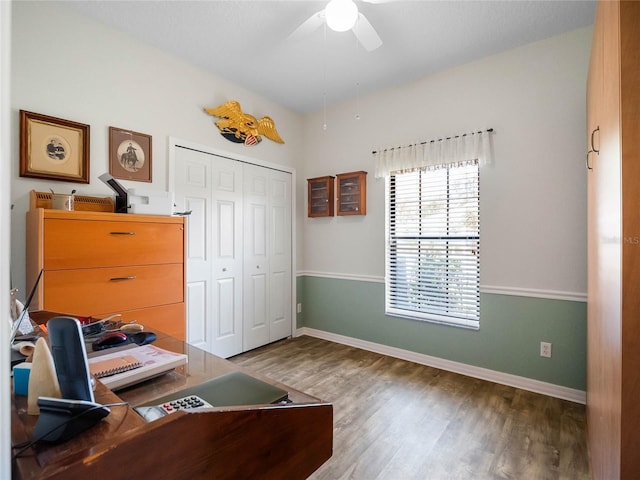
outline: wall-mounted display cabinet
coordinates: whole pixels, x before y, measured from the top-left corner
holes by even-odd
[[[358,171],[354,172],[344,173],[337,175],[337,215],[366,215],[366,178],[367,172],[363,171]]]
[[[308,179],[308,217],[326,217],[334,215],[334,176],[325,176]]]

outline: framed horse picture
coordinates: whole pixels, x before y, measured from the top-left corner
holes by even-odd
[[[109,126],[109,172],[114,178],[144,182],[152,182],[152,136],[141,133]]]

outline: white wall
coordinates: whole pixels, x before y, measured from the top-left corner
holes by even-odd
[[[369,171],[367,217],[336,217],[328,219],[310,219],[302,212],[297,220],[304,226],[303,262],[297,267],[307,272],[380,278],[384,277],[384,181],[373,179],[374,167],[371,151],[382,147],[395,146],[494,127],[495,165],[481,169],[481,280],[483,287],[520,288],[528,291],[567,292],[584,296],[586,289],[586,176],[585,169],[586,81],[592,29],[584,28],[473,62],[423,79],[415,83],[386,91],[329,109],[327,113],[327,130],[323,131],[323,113],[319,112],[305,118],[305,149],[304,166],[298,168],[299,197],[303,198],[307,178],[357,170]]]
[[[300,116],[241,88],[58,5],[34,2],[18,2],[14,7],[12,121],[17,133],[18,110],[24,109],[91,124],[91,185],[69,184],[18,177],[18,135],[13,135],[12,212],[12,262],[16,283],[24,289],[24,214],[28,208],[28,190],[77,190],[81,193],[108,195],[112,194],[96,177],[108,169],[108,127],[112,125],[153,135],[153,184],[124,182],[129,187],[167,188],[167,138],[171,136],[298,169],[298,270],[381,279],[384,273],[384,181],[374,179],[371,150],[489,127],[495,128],[496,165],[481,170],[482,286],[585,294],[586,285],[586,176],[584,172],[585,82],[592,30],[582,29],[493,56],[425,78],[417,82],[328,109],[326,132],[322,112],[305,116],[302,130]],[[306,178],[363,169],[369,172],[368,216],[306,219]],[[230,143],[221,137],[202,107],[216,105],[231,98],[239,100],[246,112],[273,117],[286,144],[282,146],[266,140],[252,149]]]
[[[13,169],[12,180],[12,202],[16,204],[12,220],[12,265],[16,282],[24,292],[25,242],[24,218],[28,207],[28,192],[33,189],[40,191],[69,191],[75,187],[80,194],[113,195],[112,191],[97,179],[99,175],[108,171],[108,126],[114,126],[150,134],[153,138],[153,183],[121,182],[130,188],[166,190],[168,182],[168,138],[172,137],[257,159],[294,168],[302,152],[302,123],[299,115],[235,85],[81,15],[60,5],[46,2],[17,2],[13,8],[12,121],[16,133],[20,109],[80,122],[91,125],[91,177],[89,185],[20,178],[18,169],[19,149],[17,133],[12,146]],[[212,117],[202,112],[203,108],[218,105],[230,99],[239,100],[244,111],[258,117],[269,115],[275,120],[278,131],[286,143],[282,146],[265,138],[257,147],[247,147],[229,142],[220,135]]]

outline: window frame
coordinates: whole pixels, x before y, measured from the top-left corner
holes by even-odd
[[[451,187],[450,170],[459,166],[475,165],[476,169],[475,177],[477,192],[477,235],[457,236],[441,235],[435,236],[423,235],[417,235],[418,242],[433,240],[445,240],[447,247],[446,261],[448,265],[450,255],[448,238],[452,239],[477,241],[476,264],[476,274],[477,282],[474,290],[475,296],[476,314],[471,318],[424,311],[424,304],[422,310],[399,308],[396,301],[391,299],[396,290],[399,282],[391,282],[392,274],[391,270],[399,264],[397,255],[392,259],[392,244],[396,237],[403,237],[399,235],[392,235],[392,222],[396,217],[395,203],[392,205],[392,183],[397,175],[416,172],[395,172],[385,177],[385,315],[404,318],[477,330],[480,328],[480,169],[479,162],[473,161],[460,165],[447,165],[440,167],[447,170],[446,191],[446,222],[449,226],[451,213]],[[428,174],[431,169],[420,169],[421,174]],[[392,206],[394,209],[394,218],[392,219]],[[432,298],[439,299],[443,297],[439,295]],[[416,262],[422,264],[417,257]],[[423,194],[418,193],[418,198]],[[422,205],[420,200],[417,205]],[[416,225],[422,223],[417,221]],[[474,269],[469,269],[470,273]]]

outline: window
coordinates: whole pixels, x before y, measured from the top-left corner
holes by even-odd
[[[386,314],[479,329],[479,259],[480,249],[479,226],[479,166],[477,160],[460,166],[456,164],[428,170],[424,169],[403,173],[391,174],[388,178],[387,189],[386,302]]]

